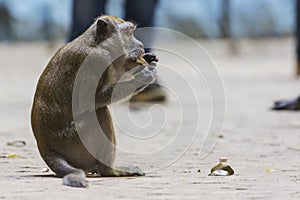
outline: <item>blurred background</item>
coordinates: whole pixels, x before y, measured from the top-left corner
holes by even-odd
[[[254,42],[260,39],[271,39],[294,38],[297,27],[297,0],[212,0],[208,1],[202,0],[192,0],[171,2],[167,0],[160,0],[155,10],[154,19],[154,26],[167,28],[182,32],[195,39],[213,40],[220,39],[229,39],[228,46],[229,44],[228,52],[234,55],[241,52],[241,45],[238,41],[245,39],[249,39]],[[23,41],[43,41],[50,42],[46,45],[57,50],[57,46],[72,39],[72,18],[73,0],[32,0],[28,1],[8,0],[0,0],[0,43]],[[124,8],[125,0],[109,0],[106,4],[106,14],[115,15],[124,18],[125,14]],[[300,71],[299,64],[295,72],[299,75]],[[296,50],[294,50],[294,55],[296,55]],[[296,42],[294,48],[296,49]]]
[[[178,30],[193,37],[216,38],[226,37],[229,31],[231,36],[240,38],[245,37],[257,38],[266,37],[277,37],[289,35],[293,33],[295,29],[295,16],[296,0],[229,0],[211,0],[213,1],[195,0],[179,1],[171,2],[167,0],[161,0],[158,6],[155,20],[157,26]],[[0,41],[6,41],[17,40],[58,39],[65,38],[68,33],[71,21],[72,0],[32,0],[28,1],[8,0],[0,0]],[[122,6],[125,2],[122,0],[110,0],[107,5],[107,10],[109,14],[124,17]]]
[[[160,0],[155,18],[155,24],[159,27],[164,27],[180,31],[195,38],[205,38],[212,39],[226,37],[230,31],[230,36],[239,38],[248,37],[252,38],[271,37],[280,37],[293,34],[295,27],[295,22],[296,0],[212,0],[208,1],[202,0],[192,0],[171,2],[167,0]],[[0,0],[0,41],[58,39],[65,38],[71,25],[72,0],[32,0],[28,1],[10,0]],[[109,0],[107,6],[107,10],[108,14],[124,17],[124,13],[123,9],[124,0]]]

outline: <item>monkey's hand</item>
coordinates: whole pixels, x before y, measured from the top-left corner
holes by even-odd
[[[150,84],[154,82],[157,76],[156,63],[152,63],[148,64],[143,58],[140,63],[136,62],[133,64],[139,64],[139,65],[130,70],[126,76],[122,77],[115,83],[106,85],[105,87],[98,88],[96,94],[97,92],[97,97],[96,101],[97,103],[96,108],[100,108],[111,104],[120,100],[128,98],[140,92]]]
[[[152,53],[147,53],[143,55],[143,59],[147,61],[146,62],[150,64],[150,63],[154,62],[158,62],[159,60],[156,54],[151,52]]]
[[[137,86],[138,86],[136,90],[135,89],[135,94],[140,92],[146,87],[150,84],[154,82],[156,78],[157,74],[156,64],[155,63],[151,63],[146,66],[142,66],[142,68],[139,68],[139,70],[133,74],[134,78],[134,80]]]

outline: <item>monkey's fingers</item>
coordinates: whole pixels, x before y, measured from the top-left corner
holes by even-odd
[[[141,71],[141,74],[142,72],[144,76],[156,76],[158,72],[157,73],[156,64],[154,63],[152,63],[150,64]]]
[[[150,72],[154,75],[158,74],[157,73],[157,70],[155,69],[157,65],[155,64],[157,63],[150,63],[149,65],[147,62],[145,66],[144,64],[142,65],[136,66],[136,67],[132,69],[131,74],[134,75],[135,75],[142,72],[142,73],[146,72],[146,75],[149,71]]]

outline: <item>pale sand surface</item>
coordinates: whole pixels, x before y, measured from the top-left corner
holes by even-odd
[[[293,66],[294,44],[291,38],[277,40],[245,41],[240,42],[240,55],[233,56],[227,52],[226,41],[205,41],[201,42],[215,60],[223,77],[227,98],[226,107],[227,111],[225,125],[223,130],[224,138],[220,139],[213,151],[204,160],[198,157],[199,146],[196,141],[177,162],[163,169],[149,173],[144,177],[122,178],[88,178],[90,188],[84,189],[79,189],[62,186],[62,180],[51,176],[54,173],[43,173],[42,168],[46,167],[40,156],[29,124],[30,108],[35,86],[39,75],[54,51],[47,49],[47,43],[26,43],[0,44],[0,137],[0,156],[12,153],[18,153],[22,158],[0,158],[0,199],[157,199],[300,199],[300,112],[269,112],[273,100],[295,96],[300,94],[300,80],[293,76]],[[167,163],[178,156],[186,147],[186,143],[191,140],[190,134],[182,139],[168,155],[163,154],[155,156],[125,155],[121,151],[118,155],[117,163],[136,164],[147,170],[156,170],[163,161]],[[216,164],[220,156],[228,156],[236,174],[229,177],[211,177],[207,176],[211,167]],[[172,136],[172,124],[177,126],[178,120],[176,103],[171,98],[165,109],[175,113],[167,116],[171,123],[163,129],[162,144]],[[164,56],[161,60],[177,69],[179,73],[186,74],[186,69]],[[120,145],[124,147],[139,148],[138,144],[126,143],[117,127],[117,134]],[[6,143],[17,140],[26,140],[26,147],[8,147]],[[192,118],[182,118],[182,127],[186,126],[186,132],[194,130],[188,128],[193,122]],[[133,116],[137,119],[145,114],[143,109],[134,112]],[[188,47],[179,41],[173,45],[190,51]],[[153,121],[154,125],[161,117],[158,112],[154,112]],[[148,142],[142,144],[145,149],[150,149],[155,144]],[[181,103],[187,105],[191,97],[187,94]],[[120,110],[127,108],[121,104],[115,107]],[[161,74],[162,80],[168,76],[168,74]],[[215,141],[215,134],[211,134],[211,138]],[[179,82],[172,80],[175,86]],[[192,58],[198,55],[191,53]],[[193,108],[185,107],[192,112]],[[124,113],[120,111],[120,119]],[[125,122],[119,119],[119,123]]]

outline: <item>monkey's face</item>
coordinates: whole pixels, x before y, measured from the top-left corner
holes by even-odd
[[[117,25],[120,32],[121,36],[124,46],[125,51],[128,53],[129,58],[135,61],[136,60],[144,55],[144,46],[140,41],[135,38],[134,33],[135,28],[136,30],[136,25],[130,22],[125,22]]]
[[[131,78],[130,75],[132,73],[136,70],[142,70],[145,66],[143,65],[148,63],[143,61],[144,49],[144,45],[140,41],[135,38],[134,33],[136,25],[130,22],[125,21],[119,18],[111,16],[101,16],[96,23],[96,34],[102,39],[100,44],[101,48],[104,48],[109,54],[113,65],[110,66],[107,71],[109,79],[111,83],[115,82],[120,81],[121,78],[126,79]]]
[[[101,38],[101,46],[109,51],[113,58],[119,57],[120,55],[124,54],[131,60],[135,61],[140,58],[144,55],[144,45],[140,41],[135,38],[134,34],[135,28],[136,30],[136,25],[132,23],[113,16],[101,16],[96,23],[96,38]]]
[[[118,81],[127,80],[133,78],[132,74],[136,73],[138,71],[142,70],[147,64],[148,63],[142,59],[143,55],[145,54],[144,50],[144,46],[140,41],[135,38],[134,33],[136,27],[137,26],[130,22],[124,22],[122,23],[118,23],[116,27],[118,35],[119,35],[119,41],[122,41],[123,46],[122,47],[124,50],[124,55],[120,57],[116,60],[114,61],[114,65],[110,70],[110,74],[114,77],[114,81]]]

